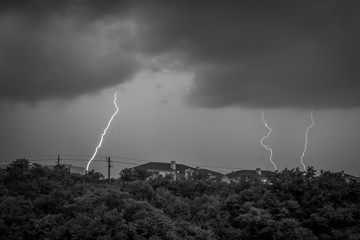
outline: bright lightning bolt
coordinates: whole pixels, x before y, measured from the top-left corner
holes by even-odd
[[[119,110],[119,109],[116,102],[117,98],[117,92],[115,92],[114,101],[113,101],[116,108],[116,110],[114,114],[112,116],[103,132],[101,136],[100,142],[99,143],[95,150],[94,154],[93,155],[87,164],[86,170],[89,171],[89,168],[90,164],[93,160],[96,155],[99,148],[101,147],[104,137],[105,136],[110,125],[114,118],[117,114]]]
[[[304,149],[302,153],[301,160],[300,160],[302,164],[305,171],[306,171],[306,167],[303,161],[304,156],[307,149],[308,137],[308,132],[315,124],[313,117],[313,111],[311,111],[311,116],[312,124],[306,129],[305,136],[305,140]]]
[[[262,111],[262,120],[265,126],[269,131],[267,135],[262,138],[260,142],[261,144],[266,150],[270,151],[270,158],[269,158],[272,164],[274,165],[275,169],[276,171],[277,169],[277,168],[275,164],[272,159],[273,152],[271,148],[263,144],[264,139],[268,138],[272,131],[272,130],[268,125],[264,118],[264,111]]]

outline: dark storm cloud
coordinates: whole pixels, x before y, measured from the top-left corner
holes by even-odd
[[[360,1],[354,1],[175,1],[165,1],[157,5],[152,2],[148,4],[140,15],[143,22],[143,50],[151,54],[159,54],[170,53],[182,59],[184,65],[195,73],[195,85],[189,99],[190,103],[198,106],[213,107],[235,106],[267,108],[292,107],[303,108],[329,108],[356,107],[360,105],[360,70],[359,66],[360,60]]]
[[[109,0],[105,1],[91,0],[64,0],[60,1],[56,0],[4,0],[0,2],[0,13],[5,13],[9,12],[18,13],[36,18],[37,17],[39,18],[48,16],[54,14],[59,14],[63,15],[70,14],[80,15],[83,17],[92,19],[112,15],[116,15],[118,17],[125,13],[127,14],[129,9],[132,7],[131,1],[125,0]]]
[[[131,45],[132,26],[130,22],[123,18],[125,9],[125,5],[120,1],[107,1],[107,4],[101,4],[102,1],[43,1],[1,1],[0,7],[0,103],[27,102],[36,102],[49,99],[74,97],[86,93],[95,92],[104,88],[114,86],[131,78],[141,66]],[[116,15],[116,21],[109,19]]]
[[[5,1],[0,8],[0,48],[5,50],[0,53],[0,101],[37,101],[50,98],[74,96],[122,83],[142,68],[137,56],[164,57],[171,61],[181,61],[182,69],[194,73],[194,86],[188,99],[190,103],[197,106],[214,107],[234,106],[264,108],[294,107],[299,108],[329,108],[358,107],[360,103],[359,69],[360,55],[360,16],[360,1],[315,1],[311,0],[299,1],[170,1],[97,1],[76,0],[72,1]]]

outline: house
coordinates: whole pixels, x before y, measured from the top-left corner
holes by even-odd
[[[175,181],[176,180],[187,180],[191,179],[191,177],[195,169],[189,166],[181,164],[177,164],[174,160],[169,163],[161,162],[151,162],[141,165],[134,167],[134,169],[138,169],[145,170],[148,172],[152,173],[152,177],[161,176],[172,175]]]
[[[350,174],[344,173],[342,170],[341,174],[345,179],[348,184],[351,180],[352,181],[360,182],[360,175],[358,174],[359,175],[354,174]]]
[[[261,179],[262,182],[266,182],[267,181],[269,176],[274,173],[271,171],[265,170],[261,170],[261,168],[256,168],[256,170],[241,170],[233,172],[226,174],[227,177],[230,181],[235,182],[239,182],[239,179],[242,178],[250,179],[251,178],[257,178]]]

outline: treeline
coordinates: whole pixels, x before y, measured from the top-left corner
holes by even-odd
[[[307,239],[360,239],[360,183],[356,180],[340,173],[322,172],[317,176],[311,167],[305,174],[297,169],[293,170],[285,170],[272,176],[266,185],[257,179],[241,179],[239,183],[225,184],[202,178],[190,181],[173,181],[169,178],[158,178],[146,181],[137,179],[141,174],[131,177],[129,172],[123,172],[119,179],[113,179],[109,185],[101,174],[93,171],[83,175],[69,173],[68,169],[60,165],[53,170],[35,164],[31,165],[27,160],[16,160],[0,173],[0,239],[134,239],[138,240],[149,239],[201,239],[205,240],[218,239]]]

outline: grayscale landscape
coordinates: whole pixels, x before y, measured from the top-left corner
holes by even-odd
[[[231,239],[360,239],[360,44],[360,2],[356,0],[252,1],[129,0],[107,1],[81,0],[3,0],[0,6],[0,239]]]

